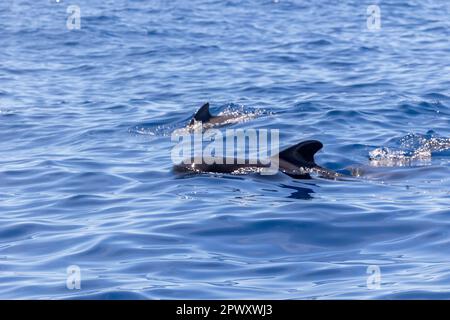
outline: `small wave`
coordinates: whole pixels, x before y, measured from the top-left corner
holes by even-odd
[[[425,134],[419,134],[411,133],[401,138],[396,141],[397,146],[389,147],[383,147],[377,148],[369,153],[369,158],[371,166],[401,166],[424,165],[431,163],[432,153],[442,152],[450,149],[450,138],[439,137],[432,131],[430,131]]]
[[[15,114],[13,110],[9,109],[4,109],[0,108],[0,116],[10,116]]]

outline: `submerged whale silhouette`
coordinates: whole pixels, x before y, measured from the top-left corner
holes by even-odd
[[[270,159],[277,162],[279,171],[296,179],[311,179],[311,173],[315,173],[322,178],[335,179],[343,175],[315,164],[314,156],[323,146],[322,142],[315,140],[310,140],[301,142],[282,151],[276,156]],[[221,164],[202,157],[198,163],[194,157],[194,161],[185,161],[182,163],[174,166],[175,171],[180,172],[209,173],[243,174],[252,173],[257,173],[262,171],[271,167],[271,163],[256,161],[247,161],[236,159],[222,158]]]
[[[236,115],[219,115],[215,116],[211,115],[209,108],[210,107],[209,103],[205,103],[196,113],[192,119],[189,124],[191,126],[193,125],[197,122],[202,122],[203,127],[209,127],[227,124],[231,121],[235,120],[235,118],[237,122],[238,120]]]

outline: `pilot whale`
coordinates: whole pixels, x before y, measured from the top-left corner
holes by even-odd
[[[276,161],[278,170],[283,173],[295,179],[311,179],[311,174],[316,174],[320,177],[331,179],[336,179],[342,176],[341,174],[322,167],[315,163],[314,156],[323,146],[322,142],[315,140],[309,140],[301,142],[282,151],[276,156],[270,158],[271,161]],[[240,174],[255,173],[260,173],[269,168],[274,164],[269,161],[253,161],[225,158],[221,159],[220,163],[201,157],[201,159],[194,158],[193,161],[184,161],[180,164],[174,165],[174,170],[178,172],[211,173]]]
[[[235,123],[245,119],[249,115],[243,114],[229,114],[217,115],[215,116],[210,113],[210,103],[205,103],[195,114],[191,120],[188,126],[194,126],[197,122],[201,122],[204,129],[207,129],[216,126],[222,126],[228,124]]]

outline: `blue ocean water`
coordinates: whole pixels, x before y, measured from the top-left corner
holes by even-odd
[[[281,299],[450,298],[450,2],[441,1],[381,1],[226,0],[46,1],[10,0],[0,2],[0,299],[189,299],[242,298]],[[307,139],[319,139],[325,146],[316,158],[319,165],[359,175],[354,181],[296,180],[281,174],[272,177],[206,174],[183,177],[172,172],[170,132],[185,125],[199,106],[209,100],[215,113],[235,107],[260,116],[229,127],[279,129],[281,146],[288,146]],[[74,265],[81,269],[81,289],[67,288],[67,267]],[[375,31],[368,27],[367,6],[379,5],[381,26]],[[81,10],[80,30],[66,27],[72,4]],[[373,268],[379,269],[379,286],[368,285]]]

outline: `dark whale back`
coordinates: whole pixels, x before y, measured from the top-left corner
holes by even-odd
[[[314,140],[307,140],[309,141],[304,141],[297,144],[284,150],[279,153],[279,159],[283,160],[294,165],[298,167],[302,167],[311,168],[317,166],[314,159],[314,155],[321,149],[322,149],[323,145],[320,141]]]
[[[278,170],[296,179],[311,179],[310,173],[315,172],[321,177],[331,179],[335,179],[341,176],[341,174],[322,167],[315,163],[314,156],[323,146],[321,142],[316,140],[307,140],[299,143],[282,151],[278,155],[278,159],[277,163],[279,164]],[[201,161],[191,165],[191,159],[175,166],[175,171],[180,172],[184,172],[188,171],[195,172],[234,173],[240,173],[261,172],[260,168],[270,168],[271,164],[250,161],[241,161],[238,159],[223,159],[222,163],[217,163],[206,161],[202,157]]]
[[[204,123],[208,122],[213,116],[211,114],[209,110],[210,105],[208,104],[210,103],[205,103],[197,112],[194,116],[190,123],[190,125],[193,125],[195,121],[200,121]]]

